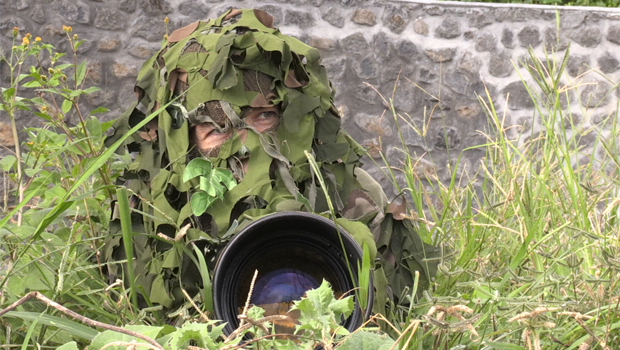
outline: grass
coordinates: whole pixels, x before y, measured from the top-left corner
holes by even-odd
[[[620,294],[619,279],[620,227],[618,221],[620,194],[616,114],[605,125],[589,126],[587,120],[575,124],[560,102],[577,85],[564,85],[563,71],[568,54],[557,62],[550,58],[542,62],[532,55],[532,62],[527,68],[538,86],[527,86],[535,105],[534,124],[540,125],[540,133],[523,134],[508,124],[506,115],[499,115],[489,96],[479,98],[489,120],[488,142],[481,146],[486,152],[476,173],[469,174],[457,171],[458,163],[452,168],[452,180],[445,184],[431,174],[423,178],[417,177],[421,157],[406,151],[404,161],[385,174],[403,173],[406,184],[401,190],[410,193],[415,209],[410,215],[418,221],[421,234],[446,246],[451,256],[444,261],[433,287],[419,304],[413,320],[399,316],[387,318],[400,319],[403,326],[422,319],[424,327],[419,327],[409,346],[414,349],[620,349]],[[595,142],[580,147],[579,139],[588,132],[596,134]],[[410,120],[409,116],[392,113],[395,119]],[[566,127],[565,120],[570,120],[571,128]],[[423,127],[415,127],[418,132],[423,133]],[[397,187],[396,176],[391,176]]]
[[[537,86],[528,86],[535,108],[532,132],[525,133],[509,123],[506,115],[498,113],[490,96],[480,96],[480,102],[488,116],[487,143],[470,148],[484,149],[485,155],[474,173],[461,170],[458,162],[448,169],[452,175],[449,181],[440,181],[431,169],[420,169],[428,154],[420,156],[408,150],[402,137],[403,162],[383,168],[398,190],[410,196],[412,204],[410,217],[417,222],[421,237],[445,248],[445,256],[432,287],[413,305],[392,310],[391,314],[374,317],[396,341],[391,347],[405,349],[620,349],[620,227],[618,218],[620,198],[617,115],[612,115],[605,125],[592,126],[587,117],[576,123],[560,102],[579,85],[565,83],[564,69],[568,52],[564,58],[542,62],[532,55],[528,68]],[[55,301],[87,317],[113,325],[160,325],[157,308],[142,310],[135,309],[135,293],[120,283],[109,284],[103,275],[98,253],[100,238],[107,226],[109,199],[104,185],[90,193],[85,185],[95,183],[89,176],[97,176],[96,169],[105,163],[112,168],[114,159],[108,150],[93,161],[76,158],[74,180],[68,182],[72,169],[50,190],[26,192],[26,198],[40,198],[38,202],[22,203],[24,225],[16,226],[7,215],[0,225],[2,259],[0,307],[4,308],[31,290],[38,290]],[[30,302],[0,320],[0,348],[55,348],[63,343],[70,350],[91,343],[95,334],[77,326],[44,303]],[[399,115],[393,108],[390,113],[398,126],[403,121],[421,135],[429,129],[415,124],[409,115]],[[65,166],[70,159],[59,165],[47,159],[40,179],[54,178],[54,166]],[[146,334],[168,336],[159,328],[139,328]],[[581,138],[588,133],[596,135],[592,144],[582,146]],[[399,173],[404,177],[404,184],[398,183]],[[59,198],[71,200],[65,207]],[[267,342],[253,347],[269,348]],[[14,168],[6,167],[10,178]],[[580,104],[568,98],[568,104]],[[25,171],[36,166],[26,164]]]

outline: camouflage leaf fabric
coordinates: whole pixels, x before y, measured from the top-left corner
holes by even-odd
[[[106,142],[111,143],[152,112],[174,100],[175,101],[142,130],[128,139],[125,149],[135,157],[120,181],[132,194],[132,217],[136,258],[135,273],[145,304],[160,304],[167,308],[177,307],[184,302],[181,287],[194,296],[203,285],[191,252],[193,243],[203,251],[211,269],[219,251],[233,235],[254,220],[271,213],[285,211],[309,211],[328,216],[327,199],[316,178],[320,175],[325,179],[329,197],[336,208],[340,223],[361,244],[367,244],[375,263],[376,311],[385,312],[386,301],[399,297],[404,289],[413,285],[413,276],[416,270],[420,272],[421,287],[425,287],[436,272],[437,261],[426,259],[439,256],[438,249],[422,242],[416,233],[412,222],[397,220],[387,210],[388,202],[380,186],[360,168],[360,158],[366,151],[341,128],[340,116],[333,104],[334,93],[317,50],[273,28],[273,19],[261,10],[231,10],[218,18],[193,23],[172,33],[154,56],[145,62],[139,74],[135,89],[137,100],[114,124],[115,132]],[[248,126],[247,138],[243,140],[234,133],[221,146],[217,155],[209,158],[216,167],[232,168],[232,160],[241,152],[249,155],[247,170],[236,186],[228,191],[199,217],[192,215],[189,200],[197,180],[183,182],[182,177],[186,164],[195,154],[190,135],[193,124],[225,119],[222,129],[242,127],[243,114],[249,107],[278,105],[281,117],[278,129],[262,134]],[[115,215],[103,250],[106,261],[124,259],[118,220]],[[322,173],[313,174],[304,151],[311,151]],[[109,274],[121,277],[123,265],[111,264]],[[179,230],[189,224],[190,228],[185,236],[177,237]]]

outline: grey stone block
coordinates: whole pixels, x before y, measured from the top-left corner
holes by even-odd
[[[351,54],[362,55],[368,52],[370,47],[368,43],[362,34],[359,32],[348,36],[340,40],[340,48],[345,52]]]
[[[516,44],[514,38],[514,33],[509,29],[505,27],[502,32],[501,42],[504,47],[510,49],[514,48]]]
[[[529,94],[522,81],[518,80],[509,84],[503,89],[501,91],[502,95],[508,98],[508,107],[512,110],[516,110],[529,109],[534,107],[534,103],[531,98]]]
[[[332,81],[343,78],[346,69],[347,61],[345,57],[332,57],[322,60],[322,63],[325,67],[327,71],[328,75]]]
[[[345,19],[343,15],[341,14],[341,10],[335,7],[331,6],[328,7],[322,11],[322,18],[327,22],[334,26],[339,28],[343,28],[345,23]]]
[[[584,47],[593,47],[599,44],[601,40],[601,28],[598,26],[586,26],[584,27],[575,29],[572,33],[571,38],[580,45]]]
[[[419,69],[418,80],[424,83],[426,83],[430,84],[438,81],[439,76],[437,73],[430,69],[426,67],[420,67]]]
[[[375,135],[380,135],[384,137],[389,137],[393,136],[393,132],[390,118],[378,118],[378,116],[374,114],[359,113],[354,116],[354,123],[361,129],[368,133],[371,133]]]
[[[134,13],[137,7],[137,1],[135,0],[121,0],[119,4],[119,9],[123,11],[129,13]]]
[[[470,27],[478,28],[482,28],[491,24],[495,21],[493,11],[484,9],[486,10],[475,10],[470,13],[467,17],[468,23]]]
[[[166,33],[165,32],[164,19],[156,17],[148,16],[143,16],[138,18],[132,28],[131,33],[133,35],[147,40],[153,42],[157,42],[161,41]]]
[[[455,69],[450,69],[446,71],[444,77],[443,82],[455,92],[464,96],[467,92],[468,88],[470,84],[470,80],[468,76],[460,72]]]
[[[417,95],[419,94],[419,90],[414,86],[405,80],[400,80],[394,91],[394,96],[393,103],[395,108],[399,111],[408,113],[412,112],[415,108],[419,106],[419,99]]]
[[[312,27],[315,23],[315,19],[314,19],[313,15],[307,12],[297,11],[291,11],[293,10],[285,12],[284,24],[289,25],[297,26],[300,28],[304,29]]]
[[[450,16],[444,19],[439,27],[436,28],[435,32],[435,36],[442,38],[448,39],[452,39],[460,36],[461,34],[460,25],[459,21],[455,18]]]
[[[139,6],[143,9],[144,13],[150,16],[155,16],[163,14],[168,14],[172,12],[172,8],[168,0],[139,0]]]
[[[112,8],[104,7],[97,9],[95,14],[94,25],[97,28],[107,30],[113,30],[117,31],[124,30],[128,27],[128,19],[124,13]]]
[[[511,61],[511,52],[504,50],[500,50],[493,52],[490,56],[488,70],[491,75],[495,77],[507,77],[511,75],[514,70],[513,65]]]
[[[30,14],[30,18],[35,22],[39,24],[42,24],[46,22],[47,15],[46,17],[45,11],[42,5],[38,4],[36,6],[35,4]]]
[[[610,73],[614,72],[620,68],[620,62],[613,53],[612,53],[608,51],[601,56],[597,59],[598,65],[600,70],[604,73]]]
[[[479,32],[475,39],[475,50],[481,52],[488,52],[492,51],[496,48],[497,42],[497,38],[493,33],[489,32]]]
[[[132,39],[129,45],[128,52],[131,56],[144,60],[149,58],[157,52],[158,52],[161,46],[156,43],[151,43],[138,39]]]
[[[122,43],[121,40],[115,37],[105,37],[100,39],[97,46],[97,50],[101,52],[114,52],[118,51],[121,47]]]
[[[568,60],[566,69],[569,75],[573,77],[576,77],[584,73],[590,69],[589,64],[589,56],[585,55],[571,55]]]
[[[353,66],[355,71],[360,79],[371,79],[379,77],[380,68],[378,63],[375,59],[373,54],[364,57],[360,60],[356,60]]]
[[[607,40],[615,44],[616,44],[620,45],[620,25],[611,25],[608,30],[606,37]]]
[[[384,11],[383,22],[384,25],[393,32],[398,34],[402,33],[409,22],[410,18],[409,12],[409,8],[407,6],[397,7],[391,6],[387,6]]]
[[[580,95],[581,103],[583,107],[590,108],[601,107],[607,105],[610,100],[611,91],[610,90],[611,86],[604,82],[599,81],[593,84],[585,86],[582,91]]]
[[[376,25],[376,16],[374,11],[370,9],[356,9],[351,18],[352,22],[357,24],[360,25],[372,26]]]
[[[184,1],[180,3],[178,7],[178,11],[182,14],[197,19],[206,19],[210,10],[210,8],[206,6],[204,2],[196,0],[192,0],[190,1]]]
[[[426,36],[428,35],[429,31],[429,27],[427,23],[421,18],[417,18],[414,22],[413,27],[414,32],[421,35]]]
[[[59,14],[62,19],[64,23],[73,24],[78,23],[85,24],[90,22],[90,9],[89,5],[82,2],[64,1],[54,2],[53,6],[54,10]]]
[[[453,127],[447,127],[440,130],[437,134],[435,145],[436,148],[443,150],[453,149],[460,144],[460,140],[457,129]]]
[[[444,14],[445,10],[443,7],[437,6],[428,6],[424,8],[424,10],[428,15],[433,16],[440,16]]]
[[[517,35],[521,47],[530,47],[535,48],[540,45],[542,41],[540,32],[537,26],[525,26]]]
[[[429,116],[432,118],[437,118],[442,116],[441,111],[446,111],[450,110],[455,99],[454,94],[451,90],[446,87],[434,85],[426,90],[423,94],[423,103],[427,108],[427,112],[435,114]]]
[[[584,22],[586,15],[586,11],[564,11],[560,16],[560,29],[567,29],[576,28],[580,26]]]
[[[451,61],[455,55],[456,51],[456,48],[441,48],[437,49],[427,49],[424,51],[428,58],[432,61],[436,63],[440,63],[444,62]]]
[[[417,47],[412,41],[406,40],[401,40],[396,47],[397,54],[403,59],[408,62],[413,61],[417,57],[419,52]]]
[[[466,52],[459,60],[457,64],[457,68],[462,71],[467,73],[473,76],[478,76],[480,72],[480,68],[482,67],[482,62],[479,58],[474,56],[472,52]]]
[[[390,56],[392,49],[392,40],[384,32],[380,32],[375,34],[373,38],[373,48],[375,53],[382,58],[386,58]]]
[[[544,32],[544,47],[547,52],[557,52],[565,50],[568,46],[569,42],[565,35],[563,31],[559,33],[559,38],[558,35],[558,30],[554,27],[547,27]]]

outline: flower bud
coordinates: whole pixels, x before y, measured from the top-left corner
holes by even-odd
[[[165,17],[164,22],[166,25],[169,23],[169,18],[167,17]]]
[[[29,41],[28,37],[24,37],[22,40],[22,46],[28,46],[30,43],[30,39]]]
[[[48,67],[48,73],[50,74],[54,74],[54,69],[50,67],[49,69]]]
[[[77,40],[78,39],[78,35],[76,34],[73,35],[73,40]]]
[[[14,27],[12,31],[12,37],[14,38],[18,35],[19,31],[19,28],[18,27]]]

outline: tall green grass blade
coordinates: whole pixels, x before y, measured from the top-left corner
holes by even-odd
[[[358,273],[360,293],[359,304],[363,311],[368,307],[368,296],[369,290],[371,269],[370,254],[368,246],[365,243],[362,248],[363,248],[363,253],[362,262],[361,266],[358,265]]]
[[[119,213],[120,217],[123,242],[127,260],[127,273],[129,278],[130,290],[130,299],[135,308],[138,308],[137,294],[135,276],[135,272],[133,266],[134,257],[133,242],[133,233],[131,221],[131,211],[128,198],[127,190],[123,188],[119,188],[117,191],[117,199],[119,207]]]
[[[137,124],[93,161],[89,167],[85,169],[81,175],[73,184],[63,197],[59,201],[59,202],[42,220],[28,242],[25,247],[23,247],[15,260],[19,260],[28,250],[31,246],[40,236],[43,231],[61,214],[72,205],[73,201],[69,199],[72,194],[97,171],[102,167],[105,163],[123,143],[127,139],[134,133],[143,127],[160,113],[175,100],[172,100],[164,105]],[[0,283],[0,290],[2,290],[12,272],[13,264],[11,264],[6,272],[5,277]],[[8,222],[10,216],[8,216],[0,222],[0,229]],[[24,206],[28,201],[24,201],[17,206]],[[15,214],[19,208],[15,208],[14,210]]]
[[[34,332],[39,321],[44,314],[45,313],[40,313],[32,322],[28,328],[28,330],[22,343],[22,345],[21,350],[27,350],[31,338],[33,333]]]
[[[49,326],[58,328],[80,338],[87,340],[92,340],[99,332],[86,326],[70,320],[51,315],[43,314],[35,312],[10,311],[3,316],[6,317],[11,317],[33,322],[38,319],[38,323]]]
[[[212,287],[211,280],[209,272],[204,255],[197,246],[193,243],[193,248],[196,255],[198,259],[199,265],[198,264],[199,269],[203,282],[202,296],[204,305],[206,310],[207,310],[212,314],[214,313],[214,309],[212,291]]]

